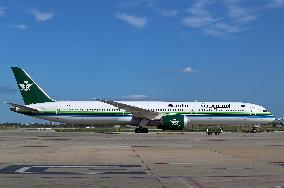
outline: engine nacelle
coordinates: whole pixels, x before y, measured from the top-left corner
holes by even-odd
[[[189,120],[186,116],[178,114],[175,115],[167,115],[162,117],[158,126],[159,129],[168,130],[183,130],[186,125],[187,127]]]

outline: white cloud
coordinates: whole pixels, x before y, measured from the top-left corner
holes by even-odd
[[[191,8],[187,9],[187,12],[191,14],[191,15],[184,18],[183,19],[182,21],[184,25],[189,26],[187,27],[197,28],[201,27],[206,26],[215,22],[219,20],[213,16],[213,15],[205,8],[211,4],[211,3],[206,0],[200,0],[196,2]]]
[[[146,95],[129,95],[127,96],[119,97],[118,100],[122,100],[133,101],[149,100],[152,98]]]
[[[240,5],[240,1],[238,0],[226,0],[225,3],[225,4],[227,7],[228,11],[228,15],[235,21],[239,23],[248,23],[256,19],[258,17],[255,15],[253,15],[253,11],[250,9],[246,7],[246,8]]]
[[[152,8],[156,6],[157,6],[157,5],[160,0],[144,0],[146,6]]]
[[[279,8],[284,6],[284,0],[268,0],[267,8]]]
[[[223,22],[219,22],[207,28],[205,28],[205,32],[209,35],[221,36],[223,35],[237,33],[241,32],[246,29],[246,27],[238,25],[239,24],[228,24]]]
[[[0,5],[0,16],[4,16],[6,12],[7,7],[6,9],[6,7],[1,7]]]
[[[124,8],[131,9],[136,8],[142,6],[148,7],[152,8],[156,6],[161,0],[123,0],[125,1],[121,1],[117,4],[119,8]]]
[[[225,35],[224,34],[224,33],[220,31],[210,27],[209,28],[205,28],[204,31],[207,35],[216,36],[220,37]]]
[[[24,24],[16,24],[14,25],[8,25],[8,27],[17,29],[22,30],[24,30],[28,29],[28,26]]]
[[[34,10],[30,10],[30,13],[34,16],[36,21],[40,22],[44,22],[50,20],[54,17],[54,13],[52,12],[43,12],[36,9],[32,9]]]
[[[218,20],[210,17],[185,17],[182,21],[184,25],[189,26],[187,27],[197,28],[202,27],[208,25],[217,21]]]
[[[170,10],[162,10],[158,11],[160,12],[162,16],[169,17],[174,17],[178,14],[178,10],[172,9],[168,9]]]
[[[117,18],[137,28],[142,28],[146,26],[147,22],[147,18],[145,17],[140,17],[131,15],[124,13],[117,12],[116,15]]]
[[[193,68],[189,66],[185,68],[182,70],[182,72],[190,74],[196,72],[198,72],[198,70],[193,69]]]
[[[187,26],[193,28],[199,28],[203,31],[208,35],[217,36],[225,36],[231,34],[239,33],[247,29],[250,22],[251,22],[258,18],[255,14],[255,10],[251,8],[242,6],[242,2],[245,0],[227,0],[217,1],[201,0],[197,0],[187,11],[190,15],[187,16],[182,19],[182,23]],[[217,12],[213,12],[214,8],[219,5],[225,6],[228,12],[223,13]]]
[[[206,11],[206,7],[211,3],[209,1],[205,0],[199,0],[199,1],[197,0],[193,6],[191,8],[187,9],[187,12],[191,13],[192,15],[202,17],[200,16],[205,17],[211,16],[211,15],[207,9]]]
[[[135,8],[142,4],[144,2],[140,1],[135,1],[131,0],[133,1],[120,1],[118,4],[119,7],[122,8]]]

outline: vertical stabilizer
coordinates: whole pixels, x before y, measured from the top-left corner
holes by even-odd
[[[16,67],[12,67],[12,70],[14,74],[16,81],[25,104],[27,105],[32,104],[48,102],[54,102],[54,100],[49,97],[32,79],[23,69]]]

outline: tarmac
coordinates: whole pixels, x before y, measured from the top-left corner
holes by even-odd
[[[113,188],[120,187],[155,188],[176,187],[180,188],[229,187],[266,187],[277,188],[284,187],[284,132],[248,133],[224,133],[218,136],[208,136],[204,133],[153,133],[145,134],[123,133],[115,134],[89,133],[59,133],[47,130],[47,131],[16,130],[12,131],[2,130],[0,134],[0,187],[42,187],[70,187],[94,187]]]

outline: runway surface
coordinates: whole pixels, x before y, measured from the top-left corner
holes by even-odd
[[[224,133],[218,136],[208,136],[203,133],[161,133],[139,134],[130,133],[110,134],[86,133],[58,133],[50,131],[18,131],[0,131],[0,187],[91,187],[178,187],[185,188],[222,187],[284,187],[284,133],[280,132],[251,134],[247,133]]]

